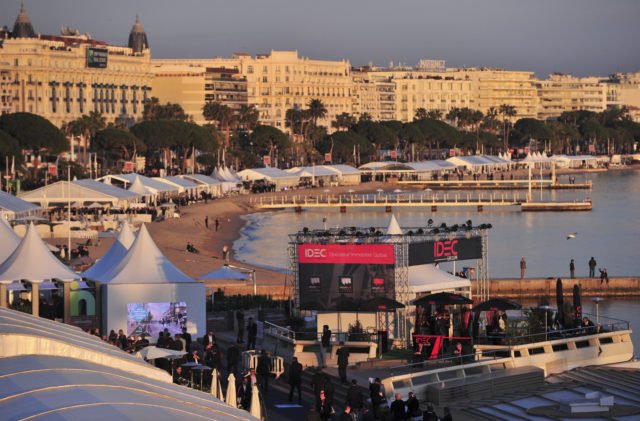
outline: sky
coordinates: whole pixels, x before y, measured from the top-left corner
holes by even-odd
[[[380,66],[401,63],[414,66],[422,58],[446,60],[447,67],[497,67],[514,70],[534,71],[538,77],[544,78],[554,71],[582,76],[640,71],[640,0],[25,0],[25,6],[36,31],[43,34],[58,34],[61,26],[69,26],[115,45],[125,45],[137,13],[146,30],[153,58],[188,58],[227,57],[236,52],[246,52],[255,55],[277,50],[297,50],[301,56],[330,60],[349,60],[353,66],[372,64]],[[20,7],[20,0],[1,0],[0,5],[0,24],[12,27]]]

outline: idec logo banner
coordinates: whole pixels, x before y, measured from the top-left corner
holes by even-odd
[[[349,244],[344,245],[340,244],[300,244],[298,247],[298,255],[299,263],[332,264],[394,264],[394,249],[393,245],[383,244],[369,244],[365,245]]]
[[[422,243],[412,243],[409,247],[409,266],[434,263],[435,262],[457,260],[477,259],[482,257],[482,241],[480,237],[473,237],[471,238],[463,238],[445,239],[437,241],[429,241]]]

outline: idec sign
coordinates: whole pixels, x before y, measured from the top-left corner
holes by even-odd
[[[434,248],[433,253],[434,257],[438,258],[442,258],[457,257],[458,253],[456,249],[458,242],[457,238],[456,240],[438,241],[434,242]]]
[[[469,238],[457,238],[449,240],[428,241],[420,243],[411,243],[409,246],[409,266],[427,264],[442,261],[457,260],[478,259],[482,257],[482,242],[481,237],[473,237]]]
[[[394,250],[393,245],[383,244],[369,244],[365,245],[351,244],[300,244],[298,247],[298,255],[299,263],[334,264],[394,264]]]

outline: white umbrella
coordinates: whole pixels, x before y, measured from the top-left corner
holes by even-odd
[[[355,193],[355,190],[354,189],[350,189],[349,188],[348,193]]]
[[[400,189],[396,189],[392,192],[397,193],[401,193],[404,191]]]
[[[94,202],[88,206],[88,209],[99,209],[104,207],[105,206],[97,202]]]
[[[259,389],[257,384],[253,384],[252,389],[252,396],[251,401],[250,414],[258,419],[262,420],[262,409],[260,399]]]
[[[164,358],[175,355],[180,356],[186,354],[186,352],[168,349],[155,347],[156,346],[147,346],[136,353],[137,357],[149,360],[160,358]]]
[[[213,369],[212,374],[211,393],[213,397],[218,399],[224,401],[224,397],[223,395],[222,388],[220,380],[220,375],[217,369]]]
[[[235,377],[233,373],[230,373],[228,379],[228,384],[226,394],[226,400],[225,400],[227,404],[235,408],[237,408],[237,399],[236,390]]]
[[[198,278],[198,280],[242,280],[242,281],[250,279],[250,276],[244,273],[234,270],[227,265],[223,265],[222,267],[216,270],[203,275]]]

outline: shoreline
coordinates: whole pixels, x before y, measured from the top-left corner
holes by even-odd
[[[229,264],[255,271],[257,280],[257,293],[280,298],[289,297],[290,287],[287,273],[237,260],[233,250],[233,243],[241,238],[241,231],[248,223],[243,216],[273,211],[254,208],[249,202],[261,195],[269,195],[273,193],[254,194],[236,195],[210,201],[206,204],[201,203],[181,208],[181,218],[170,219],[157,223],[148,224],[148,228],[156,243],[169,260],[190,277],[196,278],[223,266],[222,249],[226,244],[230,250]],[[225,281],[205,281],[207,288],[216,289],[220,288],[228,295],[253,294],[253,286],[251,282]],[[357,193],[375,192],[379,188],[393,189],[399,186],[392,182],[368,182],[360,185],[332,187],[331,191],[335,194],[346,193],[352,188]],[[279,195],[321,194],[324,188],[316,187],[278,192]],[[113,240],[105,238],[100,247],[91,250],[94,258],[105,253]],[[191,242],[201,253],[195,254],[186,251],[186,242]],[[590,175],[583,170],[565,170],[559,175],[578,174]],[[513,171],[514,176],[527,176],[527,170]],[[215,231],[215,221],[217,217],[220,223],[219,231]],[[204,217],[209,216],[209,228],[205,228]],[[638,168],[631,167],[625,169],[634,170]],[[53,242],[64,242],[58,239]]]

